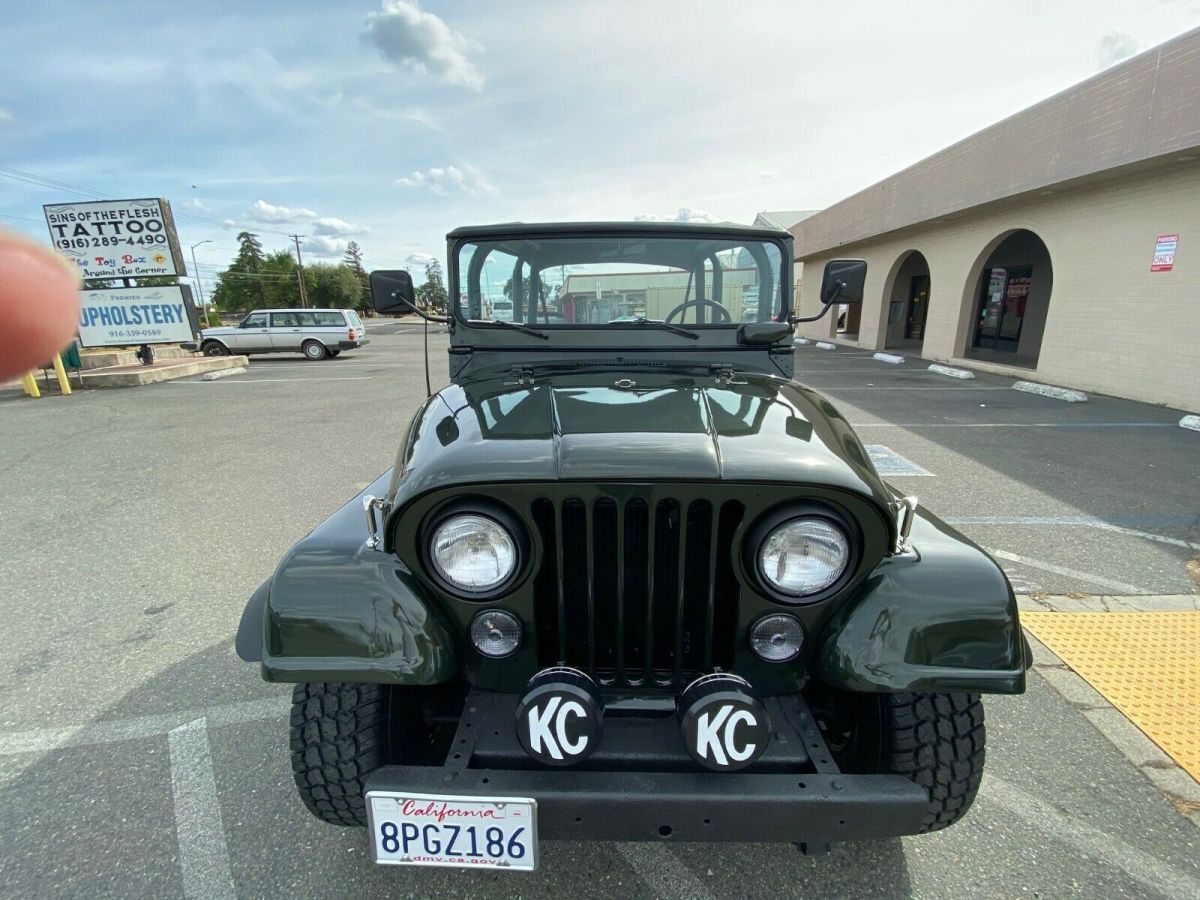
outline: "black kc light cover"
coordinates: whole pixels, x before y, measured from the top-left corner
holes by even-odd
[[[751,685],[744,679],[728,672],[702,676],[690,684],[679,697],[676,704],[686,749],[693,759],[710,770],[727,772],[740,770],[754,763],[764,753],[770,738],[770,720],[764,708],[751,692]]]
[[[586,759],[599,744],[603,723],[603,706],[597,686],[585,673],[576,669],[561,666],[546,669],[534,675],[529,682],[516,711],[516,730],[518,739],[529,756],[541,763],[552,766],[569,766]]]

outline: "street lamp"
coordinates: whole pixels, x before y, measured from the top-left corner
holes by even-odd
[[[198,290],[200,297],[204,319],[204,327],[208,326],[207,306],[203,290],[202,282],[196,260],[195,251],[196,247],[213,242],[210,240],[204,240],[190,246],[193,263],[193,268]]]

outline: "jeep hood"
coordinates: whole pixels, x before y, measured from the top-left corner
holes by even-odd
[[[540,377],[525,384],[510,376],[448,386],[430,398],[415,417],[400,448],[389,491],[394,509],[428,490],[463,484],[511,481],[709,481],[810,483],[846,490],[888,505],[891,495],[878,476],[856,435],[834,406],[812,390],[778,377],[740,373],[730,379],[634,370],[627,378],[610,371]]]

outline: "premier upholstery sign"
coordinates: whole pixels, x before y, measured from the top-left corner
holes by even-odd
[[[195,334],[189,315],[190,300],[178,286],[82,291],[79,329],[80,343],[85,347],[119,346],[193,341]]]

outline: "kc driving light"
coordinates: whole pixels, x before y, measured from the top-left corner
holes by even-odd
[[[484,656],[496,658],[509,656],[520,647],[522,632],[520,620],[514,615],[503,610],[485,610],[474,617],[469,628],[469,636],[476,649]]]
[[[518,555],[514,539],[502,526],[492,519],[477,513],[451,516],[436,528],[430,542],[430,557],[438,573],[451,585],[467,592],[483,592],[493,589],[508,579],[516,566]]]
[[[792,616],[784,614],[772,614],[759,619],[751,628],[750,641],[752,649],[757,656],[767,662],[785,662],[797,657],[803,645],[804,633],[801,623]]]
[[[784,594],[799,598],[818,593],[836,582],[845,570],[850,558],[850,546],[845,532],[827,519],[814,517],[799,517],[783,523],[770,532],[763,542],[759,555],[759,565],[762,576],[770,585]]]

